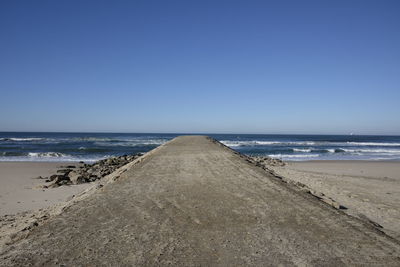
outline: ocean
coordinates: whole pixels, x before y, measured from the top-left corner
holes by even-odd
[[[147,152],[181,134],[123,133],[38,133],[16,132],[0,132],[0,161],[80,161],[91,162],[113,156],[142,152]],[[400,136],[331,135],[285,135],[215,134],[207,134],[235,150],[248,155],[263,155],[290,161],[319,160],[400,160]]]

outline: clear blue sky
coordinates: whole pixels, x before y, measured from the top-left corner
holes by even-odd
[[[0,131],[91,131],[136,132],[298,133],[315,133],[400,134],[400,1],[196,1],[24,1],[2,0],[0,6]]]

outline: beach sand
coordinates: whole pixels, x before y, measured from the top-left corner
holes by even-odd
[[[400,239],[400,162],[378,161],[309,161],[305,162],[287,162],[285,166],[281,167],[277,166],[269,168],[274,170],[276,174],[291,180],[305,184],[308,187],[327,196],[347,208],[346,213],[361,218],[370,220],[382,226],[382,230],[396,239]]]
[[[12,215],[17,213],[41,209],[63,202],[80,192],[86,189],[89,185],[85,184],[70,186],[62,186],[57,188],[43,189],[42,187],[45,183],[45,179],[37,179],[38,176],[45,177],[56,173],[60,166],[71,165],[75,165],[70,163],[50,162],[0,162],[0,216],[7,215]]]

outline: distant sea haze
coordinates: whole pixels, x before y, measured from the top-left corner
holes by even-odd
[[[0,161],[80,161],[91,162],[113,156],[142,152],[147,152],[181,134],[157,134],[100,133],[44,133],[0,132]],[[400,160],[400,136],[369,136],[347,135],[260,135],[238,134],[207,134],[239,152],[250,155],[263,155],[290,161],[319,160]]]

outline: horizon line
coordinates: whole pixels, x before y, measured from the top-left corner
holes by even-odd
[[[80,131],[82,132],[76,131],[0,131],[0,133],[61,133],[66,133],[75,134],[84,133],[91,134],[89,133],[96,134],[157,134],[180,135],[319,135],[323,136],[326,135],[349,136],[400,136],[400,134],[356,134],[352,133],[346,134],[338,134],[316,133],[235,133],[229,132],[225,133],[199,132],[126,132],[120,131],[122,132],[106,131]]]

